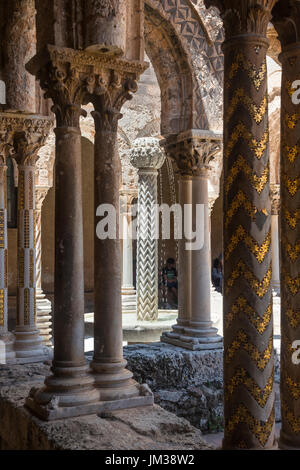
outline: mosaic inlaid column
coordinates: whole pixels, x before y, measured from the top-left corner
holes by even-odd
[[[15,358],[14,345],[14,337],[8,330],[8,246],[7,223],[7,179],[6,170],[7,172],[6,160],[10,153],[12,148],[12,139],[13,133],[8,131],[9,121],[5,116],[0,114],[0,364],[4,364],[10,362],[14,362]]]
[[[165,155],[157,139],[149,137],[136,139],[131,150],[131,164],[138,169],[138,219],[137,242],[137,317],[138,321],[157,321],[158,317],[158,242],[156,237],[157,229],[157,218],[156,214],[157,196],[157,183],[158,171],[162,166],[165,160]]]
[[[300,330],[300,265],[299,261],[300,249],[300,147],[299,143],[300,121],[300,107],[299,92],[294,96],[294,91],[299,90],[300,70],[300,43],[299,39],[300,27],[300,7],[299,2],[286,0],[285,2],[280,1],[274,11],[274,25],[278,33],[282,48],[280,59],[282,66],[281,113],[281,166],[280,170],[281,202],[280,221],[281,243],[281,352],[281,405],[282,425],[279,443],[279,447],[283,449],[300,449],[300,368],[297,350],[299,350]],[[298,341],[295,346],[293,349],[293,341]]]
[[[272,283],[274,299],[275,297],[280,295],[280,257],[279,234],[279,224],[280,202],[280,184],[270,184],[271,204],[271,210],[272,214],[271,221],[271,228],[272,250]]]
[[[50,347],[52,346],[52,317],[51,312],[52,308],[51,303],[46,297],[42,288],[42,206],[50,187],[36,187],[36,208],[35,227],[36,249],[36,301],[37,323],[37,328],[39,329],[44,345]]]
[[[29,362],[36,360],[42,360],[45,356],[43,349],[42,340],[37,329],[36,308],[36,278],[35,274],[36,262],[35,239],[35,172],[39,149],[43,146],[50,129],[51,122],[50,118],[36,117],[30,120],[24,113],[23,122],[23,130],[16,129],[14,133],[14,157],[18,165],[18,255],[17,259],[18,267],[17,310],[17,319],[15,331],[15,346],[16,356],[20,361]]]
[[[121,220],[122,242],[123,247],[122,252],[122,287],[121,291],[122,297],[122,310],[136,310],[136,292],[133,283],[133,239],[131,209],[131,205],[130,201],[133,197],[132,191],[128,190],[122,190],[120,193],[120,214]]]
[[[182,237],[179,241],[178,294],[179,307],[177,324],[173,326],[173,331],[164,333],[162,337],[162,341],[192,350],[203,349],[215,349],[222,348],[222,339],[217,333],[217,329],[212,327],[210,286],[211,282],[211,263],[210,222],[208,192],[208,180],[212,162],[221,149],[220,137],[208,131],[197,131],[193,130],[179,135],[174,140],[170,138],[166,142],[166,149],[168,153],[176,162],[180,176],[179,181],[179,202],[182,209]]]
[[[224,334],[224,404],[225,430],[223,444],[223,449],[268,449],[273,447],[275,426],[273,381],[274,374],[272,300],[271,237],[271,209],[269,189],[268,105],[266,54],[268,47],[266,33],[272,9],[277,0],[243,0],[239,2],[232,0],[204,0],[207,6],[217,6],[220,10],[225,29],[224,59]]]

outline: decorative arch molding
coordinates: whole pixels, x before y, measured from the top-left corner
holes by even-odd
[[[224,35],[220,19],[215,15],[210,13],[209,28],[204,23],[201,9],[197,9],[195,3],[188,0],[145,0],[145,24],[154,23],[157,29],[156,34],[164,35],[165,39],[169,41],[168,46],[170,50],[170,42],[177,43],[177,50],[180,46],[181,58],[185,59],[187,66],[190,70],[190,79],[192,83],[192,96],[189,104],[192,104],[192,115],[189,122],[189,128],[207,129],[222,131],[222,98],[223,76],[223,56],[221,48]],[[150,48],[154,42],[154,47],[162,51],[161,44],[157,41],[152,40],[149,48],[148,30],[146,26],[146,50],[152,62],[152,56]],[[153,64],[160,82],[159,75],[162,64]],[[180,131],[187,129],[187,118],[183,126],[181,125]],[[216,33],[212,35],[212,22],[216,27]],[[169,60],[177,60],[173,54]],[[198,0],[199,5],[201,3],[203,9],[203,2]],[[164,127],[161,134],[165,134]],[[164,97],[162,92],[162,102]]]

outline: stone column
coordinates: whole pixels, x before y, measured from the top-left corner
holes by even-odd
[[[50,130],[51,119],[38,116],[31,116],[26,113],[20,116],[19,121],[23,128],[17,127],[14,133],[14,157],[18,165],[18,256],[17,260],[18,266],[17,311],[17,320],[15,332],[15,346],[16,356],[20,362],[33,362],[46,359],[36,322],[36,281],[35,270],[36,262],[35,239],[35,168],[39,150],[44,144]]]
[[[299,92],[293,95],[295,91],[299,90],[300,68],[300,44],[299,37],[300,13],[299,2],[287,0],[283,2],[279,1],[274,10],[274,25],[278,33],[282,48],[282,53],[279,57],[282,64],[281,115],[281,159],[280,178],[281,196],[280,225],[281,241],[280,245],[281,267],[281,380],[281,405],[282,425],[279,443],[280,449],[300,449],[300,413],[299,409],[300,387],[299,347],[300,333],[300,266],[299,262],[300,248],[300,148],[299,143],[300,119]],[[294,80],[298,82],[293,86]],[[294,341],[299,342],[293,346]]]
[[[81,105],[86,94],[95,82],[94,74],[80,71],[85,64],[85,53],[79,53],[79,57],[74,57],[77,51],[49,46],[30,61],[27,67],[39,80],[42,89],[46,91],[45,96],[51,98],[54,104],[53,109],[56,115],[55,199],[55,279],[54,294],[55,298],[54,315],[54,357],[52,365],[52,375],[46,378],[44,388],[38,391],[33,390],[27,402],[28,406],[43,419],[55,419],[84,413],[81,408],[99,400],[99,393],[93,387],[94,379],[89,373],[84,354],[84,288],[83,247],[82,194],[81,152],[81,134],[79,124],[80,116],[84,114]]]
[[[205,0],[206,6],[217,6],[221,13],[225,27],[224,58],[224,266],[224,382],[225,395],[224,404],[225,430],[223,444],[223,449],[268,449],[273,447],[275,426],[273,381],[274,373],[273,339],[271,245],[271,209],[269,189],[268,106],[266,52],[268,48],[266,34],[275,0],[245,0],[238,2],[234,0]]]
[[[280,184],[270,184],[271,204],[272,217],[271,218],[271,228],[272,250],[272,282],[273,292],[274,296],[280,296],[280,257],[279,234],[279,221],[280,199]]]
[[[101,401],[111,401],[114,408],[121,408],[153,403],[153,397],[150,391],[146,393],[132,378],[132,373],[126,369],[127,362],[123,359],[122,334],[121,280],[121,255],[119,233],[119,191],[121,180],[121,165],[117,147],[117,130],[121,107],[126,100],[131,98],[131,93],[137,90],[136,79],[144,69],[144,64],[132,63],[129,70],[128,62],[123,59],[116,59],[109,64],[99,63],[99,67],[104,67],[104,76],[109,77],[105,83],[102,79],[103,87],[100,93],[89,96],[95,108],[93,115],[95,122],[95,217],[95,278],[94,282],[95,298],[94,323],[95,327],[94,334],[95,341],[94,356],[91,367],[95,380],[95,384],[100,392]],[[104,240],[99,231],[99,207],[104,204],[108,205],[116,223],[114,232]]]
[[[158,317],[158,242],[156,237],[157,229],[157,217],[156,213],[157,197],[157,181],[158,171],[162,166],[165,160],[165,156],[157,138],[144,138],[136,139],[131,150],[131,164],[138,169],[139,182],[138,185],[138,227],[137,250],[137,317],[138,321],[157,321]]]
[[[42,206],[45,198],[49,190],[49,187],[36,187],[36,207],[35,228],[36,250],[36,300],[37,322],[37,328],[39,329],[43,342],[44,346],[52,347],[52,327],[51,329],[52,321],[51,311],[52,309],[51,302],[46,298],[42,288]]]
[[[221,146],[220,137],[208,131],[197,131],[193,130],[177,136],[175,140],[169,139],[165,144],[167,153],[176,161],[180,176],[179,183],[179,201],[183,214],[183,236],[179,243],[179,253],[178,282],[179,286],[178,297],[179,305],[177,325],[173,325],[173,331],[164,333],[162,337],[162,341],[193,350],[222,348],[222,338],[217,335],[217,329],[212,327],[210,297],[211,270],[210,229],[208,198],[208,180],[211,162],[219,151]],[[191,240],[191,231],[196,232],[197,229],[197,240]]]
[[[133,285],[133,252],[132,239],[133,235],[132,231],[131,208],[130,200],[133,196],[131,190],[121,190],[120,195],[120,207],[121,227],[123,247],[122,254],[123,259],[122,262],[122,287],[121,291],[122,297],[122,310],[136,310],[137,305],[136,302],[136,292]]]
[[[12,149],[13,133],[8,131],[10,122],[8,118],[2,112],[0,115],[0,364],[10,363],[15,361],[14,342],[14,337],[8,330],[8,247],[7,224],[7,183],[6,170],[7,172],[6,160]]]

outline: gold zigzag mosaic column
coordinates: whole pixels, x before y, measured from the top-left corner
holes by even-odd
[[[131,151],[131,164],[138,169],[139,182],[138,205],[138,228],[137,251],[137,317],[139,321],[157,321],[158,317],[158,242],[155,237],[156,231],[156,213],[155,206],[157,203],[157,181],[158,171],[162,166],[165,160],[165,155],[159,144],[158,138],[137,138]]]
[[[286,0],[279,3],[274,10],[274,25],[277,30],[282,46],[282,53],[280,57],[282,65],[281,124],[281,247],[281,398],[282,426],[279,446],[283,448],[300,448],[300,365],[293,360],[293,355],[296,351],[293,347],[293,342],[300,339],[300,264],[299,260],[300,252],[300,141],[299,137],[300,127],[300,107],[299,94],[293,95],[296,90],[300,88],[299,84],[293,89],[293,82],[300,79],[300,44],[299,39],[300,9],[299,2]]]
[[[13,350],[13,344],[14,340],[12,334],[8,332],[8,249],[7,226],[7,178],[6,173],[7,171],[6,160],[12,148],[12,139],[13,133],[7,130],[10,123],[3,113],[0,118],[0,364],[15,361],[15,353]]]
[[[15,348],[17,358],[25,362],[30,361],[34,358],[43,358],[44,354],[42,344],[42,339],[39,334],[36,323],[36,276],[35,272],[36,266],[35,233],[35,167],[38,156],[38,151],[44,143],[50,130],[51,120],[48,118],[26,119],[26,114],[24,117],[22,130],[17,130],[14,134],[14,142],[15,158],[18,164],[18,278],[17,301],[17,323],[15,333]]]
[[[223,443],[223,449],[270,449],[274,443],[274,400],[273,381],[274,371],[273,348],[271,245],[271,211],[269,191],[268,111],[266,54],[268,46],[266,32],[272,9],[277,0],[261,0],[221,1],[207,0],[206,6],[214,5],[220,9],[224,22],[226,40],[223,47],[225,59],[224,84],[224,390],[225,433]]]

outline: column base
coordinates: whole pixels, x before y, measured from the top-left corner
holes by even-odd
[[[120,400],[106,401],[93,403],[69,407],[60,407],[54,400],[47,406],[40,405],[31,397],[26,398],[25,406],[35,415],[45,421],[53,421],[53,420],[69,418],[94,414],[103,415],[103,413],[125,409],[148,406],[152,406],[154,403],[153,393],[149,390],[147,386],[141,385],[137,385],[139,388],[139,395],[134,397],[119,399]]]
[[[51,317],[52,307],[51,302],[46,298],[44,294],[38,294],[36,298],[36,302],[37,324],[37,328],[39,329],[42,340],[44,345],[48,347],[52,347],[52,327],[51,329],[52,321],[52,315]]]
[[[0,365],[8,364],[12,364],[16,363],[16,355],[14,349],[14,337],[11,333],[7,332],[8,333],[0,334]]]
[[[140,395],[140,385],[132,379],[133,373],[126,369],[127,361],[123,360],[116,363],[103,363],[93,360],[91,363],[91,368],[95,382],[95,387],[99,390],[101,403],[103,401],[122,400],[137,397]]]
[[[161,342],[163,342],[191,350],[206,350],[223,349],[223,338],[217,334],[217,329],[212,327],[196,328],[190,327],[185,327],[178,325],[173,326],[173,331],[169,332],[164,332],[161,337]]]
[[[120,363],[118,374],[115,369],[101,363],[101,370],[105,369],[106,373],[97,374],[88,373],[88,366],[61,368],[53,367],[54,375],[45,379],[45,388],[39,390],[32,388],[29,396],[26,400],[25,405],[37,416],[42,419],[47,421],[92,414],[99,414],[111,411],[142,406],[153,405],[154,401],[153,394],[147,385],[140,385],[131,379],[132,373],[124,369],[120,372]],[[94,369],[98,368],[98,364],[94,365]]]
[[[132,288],[122,288],[121,294],[122,304],[122,311],[132,310],[136,310],[137,306],[136,291]]]
[[[29,329],[24,329],[24,327],[17,327],[14,333],[15,339],[14,347],[17,361],[17,363],[22,363],[20,364],[35,362],[41,362],[45,360],[49,359],[48,349],[43,347],[41,338],[39,334],[39,330],[35,328]]]

